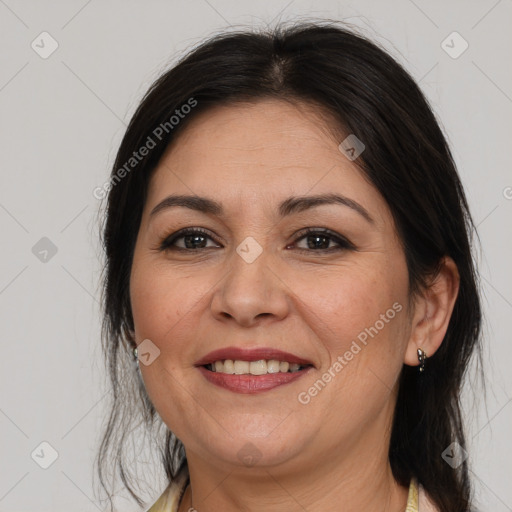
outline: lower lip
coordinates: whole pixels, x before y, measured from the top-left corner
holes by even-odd
[[[218,372],[213,372],[202,366],[197,368],[209,382],[220,387],[227,389],[233,392],[247,394],[263,392],[293,382],[306,374],[314,368],[310,367],[296,372],[266,374],[257,376],[247,374],[243,375],[229,374]]]

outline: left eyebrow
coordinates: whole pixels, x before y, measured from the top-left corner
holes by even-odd
[[[280,217],[288,216],[308,209],[327,204],[339,204],[350,208],[358,213],[369,223],[374,224],[375,222],[368,212],[362,205],[351,199],[339,194],[321,194],[323,195],[305,196],[293,196],[286,199],[280,203],[278,210]],[[223,215],[224,210],[221,204],[215,200],[204,197],[192,195],[170,195],[155,206],[150,213],[150,218],[162,210],[174,207],[183,207],[204,213],[219,216]]]
[[[326,204],[338,204],[349,207],[358,213],[370,223],[374,225],[374,221],[367,210],[360,204],[353,200],[342,195],[336,194],[321,194],[323,195],[307,196],[291,197],[282,202],[279,207],[279,214],[282,217],[314,207]]]

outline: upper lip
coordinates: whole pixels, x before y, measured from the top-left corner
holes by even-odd
[[[235,347],[227,347],[212,351],[194,363],[197,366],[203,366],[221,360],[241,360],[245,361],[274,360],[285,361],[291,363],[296,363],[302,365],[314,365],[311,361],[287,352],[268,347],[247,348]]]

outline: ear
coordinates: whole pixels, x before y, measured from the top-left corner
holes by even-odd
[[[411,366],[419,365],[417,349],[421,348],[429,358],[439,349],[447,330],[459,289],[460,279],[457,267],[453,260],[449,257],[443,257],[439,272],[429,286],[416,298],[412,317],[411,332],[404,359],[404,363]]]

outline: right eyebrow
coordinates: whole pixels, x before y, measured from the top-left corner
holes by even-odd
[[[299,212],[318,206],[326,204],[337,204],[348,207],[360,214],[367,222],[373,224],[374,220],[362,205],[351,199],[339,194],[321,194],[323,195],[305,196],[291,196],[280,203],[278,210],[280,217],[284,217]],[[208,214],[212,214],[220,217],[224,215],[224,210],[221,203],[209,198],[195,195],[170,195],[164,199],[153,208],[150,214],[151,217],[166,209],[174,207],[183,207]]]

